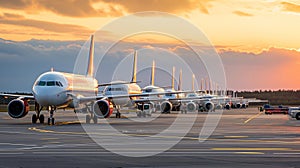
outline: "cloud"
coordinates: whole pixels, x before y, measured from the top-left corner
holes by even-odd
[[[153,11],[158,11],[174,13],[180,13],[189,12],[192,10],[200,10],[202,13],[209,14],[209,10],[208,9],[210,6],[209,2],[213,1],[211,0],[203,0],[199,1],[185,0],[164,0],[160,1],[154,0],[149,0],[142,2],[139,0],[129,0],[125,1],[119,0],[121,1],[108,0],[104,0],[105,2],[117,4],[121,5],[128,10],[128,12],[132,13],[132,12]]]
[[[300,53],[295,50],[282,49],[276,48],[271,48],[258,54],[242,52],[234,51],[226,51],[220,52],[221,57],[223,61],[225,68],[227,80],[227,86],[231,89],[248,90],[271,89],[280,89],[284,88],[299,89],[300,83],[300,78],[298,74],[299,70]]]
[[[63,33],[68,33],[78,35],[86,36],[92,33],[93,31],[85,27],[76,25],[68,24],[61,24],[52,22],[42,21],[38,20],[28,19],[20,15],[8,13],[4,13],[1,17],[0,15],[0,24],[5,24],[21,26],[37,28],[42,30],[50,32]]]
[[[285,2],[281,2],[281,5],[283,5],[283,9],[286,11],[300,13],[300,5],[294,4],[295,3]]]
[[[254,16],[252,14],[240,11],[234,11],[233,13],[239,16]]]
[[[28,13],[38,13],[42,11],[50,11],[59,15],[71,17],[95,17],[118,16],[125,15],[125,11],[131,13],[146,11],[158,11],[174,13],[176,14],[189,12],[192,10],[198,10],[205,14],[209,14],[209,8],[212,4],[208,3],[214,0],[203,0],[199,1],[195,0],[165,0],[161,1],[153,0],[142,1],[138,0],[128,0],[124,1],[122,0],[117,1],[113,0],[62,0],[58,1],[40,0],[10,0],[8,1],[0,1],[0,6],[3,8],[22,10]]]

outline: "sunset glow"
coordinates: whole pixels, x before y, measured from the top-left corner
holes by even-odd
[[[265,82],[264,88],[271,89],[283,88],[300,89],[300,65],[300,3],[296,0],[198,0],[165,0],[161,1],[151,0],[142,3],[138,0],[121,1],[101,0],[93,0],[89,1],[81,0],[44,1],[34,0],[24,1],[20,0],[14,0],[10,1],[0,1],[0,38],[7,40],[18,41],[27,41],[33,39],[60,41],[74,41],[79,40],[86,41],[90,35],[115,19],[138,12],[149,11],[157,11],[169,13],[181,17],[194,25],[203,32],[214,46],[223,59],[229,80],[229,86],[232,88],[243,89],[259,89],[259,84],[252,86],[246,85],[252,82],[250,78],[231,80],[242,71],[253,77],[253,80],[262,80],[264,79],[254,77],[256,73],[267,74],[269,77],[268,81],[259,81],[258,83]],[[154,44],[181,44],[176,39],[153,33],[142,34],[124,38],[125,42],[136,43],[146,43],[150,41]],[[106,34],[103,40],[109,40],[115,36],[117,31],[119,37],[129,29],[133,29],[139,23],[128,23],[117,30],[107,30]],[[186,32],[182,31],[181,33],[186,35],[186,39],[192,39],[194,35],[193,32]],[[274,81],[278,81],[283,75],[291,82],[279,82],[275,84]],[[259,63],[254,59],[258,57],[266,62]],[[163,21],[163,16],[155,15],[142,17],[160,17]],[[244,81],[245,85],[240,86],[237,80]],[[174,24],[174,29],[179,27]],[[268,68],[263,67],[268,63]]]

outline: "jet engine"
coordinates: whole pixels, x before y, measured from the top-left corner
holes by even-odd
[[[26,100],[19,99],[15,99],[11,101],[10,102],[8,105],[8,114],[13,118],[21,118],[27,115],[29,111],[29,106]]]
[[[169,101],[165,101],[161,103],[161,111],[164,113],[169,113],[170,112],[172,108],[172,105]]]
[[[106,100],[100,100],[96,101],[93,105],[93,109],[94,115],[98,117],[99,118],[108,118],[113,112],[113,107],[112,103]]]
[[[213,102],[209,101],[207,102],[205,102],[204,107],[206,111],[212,111],[214,109],[214,105]]]
[[[230,110],[231,106],[228,102],[226,105],[225,103],[225,109]]]
[[[240,103],[236,103],[235,107],[236,105],[236,108],[241,108],[241,104]]]
[[[246,103],[242,103],[241,108],[247,108],[248,106],[248,104]]]
[[[189,102],[188,104],[187,102],[186,108],[187,106],[187,111],[190,112],[194,112],[196,110],[197,106],[194,102]]]

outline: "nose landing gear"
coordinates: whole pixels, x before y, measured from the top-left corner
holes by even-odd
[[[56,111],[56,107],[52,106],[49,106],[48,109],[50,115],[49,116],[48,121],[48,125],[54,125],[55,124],[55,120],[53,116],[54,116],[54,112]]]

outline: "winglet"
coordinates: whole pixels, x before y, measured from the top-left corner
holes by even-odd
[[[90,44],[89,57],[88,63],[87,76],[89,76],[93,77],[94,73],[94,62],[93,64],[94,60],[94,35],[91,35],[91,40]]]
[[[137,68],[137,61],[136,63],[137,59],[137,52],[135,49],[134,55],[133,70],[132,74],[132,78],[131,82],[136,82],[136,78]]]

